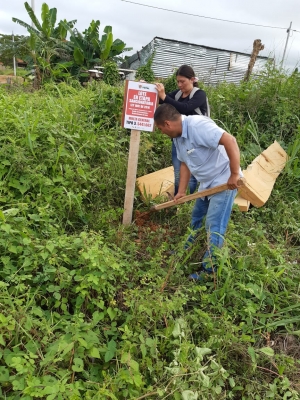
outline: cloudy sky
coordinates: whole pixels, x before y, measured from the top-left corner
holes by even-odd
[[[292,21],[292,28],[286,52],[285,67],[291,70],[300,63],[300,0],[254,0],[250,1],[240,0],[211,0],[204,2],[197,0],[132,0],[132,2],[119,0],[46,0],[49,7],[56,7],[58,12],[58,19],[77,20],[76,26],[79,31],[83,31],[93,19],[99,19],[103,28],[110,24],[113,28],[114,39],[118,38],[124,41],[128,46],[133,48],[129,55],[145,46],[156,36],[218,48],[235,51],[251,53],[254,39],[260,39],[266,48],[259,55],[275,57],[276,62],[281,61],[287,37],[287,30]],[[26,34],[26,30],[20,26],[12,22],[12,16],[31,23],[22,0],[0,0],[0,33]],[[39,18],[43,0],[28,0],[29,4],[34,4],[35,11]],[[268,26],[268,27],[257,26],[220,21],[212,18]],[[145,7],[145,5],[177,11],[176,13],[153,8]],[[203,16],[208,18],[199,18]],[[138,3],[143,5],[132,4]]]

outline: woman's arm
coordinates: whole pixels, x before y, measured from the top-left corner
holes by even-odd
[[[166,97],[167,96],[175,100],[175,97],[176,93],[180,90],[178,89],[167,94],[164,92],[164,88],[163,90],[163,94],[161,91],[161,96],[159,96],[159,104],[163,104],[165,102],[164,100]],[[158,92],[159,94],[159,91]]]
[[[192,98],[187,101],[180,102],[175,100],[175,98],[172,98],[170,95],[166,95],[165,99],[164,99],[163,103],[167,103],[172,105],[176,108],[179,113],[186,115],[191,115],[196,108],[198,108],[206,110],[207,106],[206,105],[206,93],[202,90],[197,90],[194,94]]]

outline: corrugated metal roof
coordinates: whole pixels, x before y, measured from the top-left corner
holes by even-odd
[[[239,83],[245,74],[250,60],[250,54],[220,49],[199,45],[157,37],[155,37],[151,42],[140,51],[133,55],[128,61],[129,68],[136,69],[141,65],[145,65],[149,58],[154,54],[152,66],[153,71],[156,77],[164,78],[170,76],[179,65],[187,64],[193,67],[196,75],[203,81],[208,84],[214,84],[221,81],[225,81]],[[265,66],[269,59],[265,57],[258,56],[253,71],[254,74],[259,72],[259,70]]]
[[[248,53],[241,52],[225,49],[216,48],[208,46],[191,43],[170,39],[168,39],[160,37],[154,37],[154,39],[149,43],[151,43],[157,39],[163,40],[163,41],[176,43],[185,44],[189,45],[203,48],[207,49],[216,50],[239,54],[249,56],[251,55]],[[258,57],[266,60],[270,59],[268,57],[260,56]]]

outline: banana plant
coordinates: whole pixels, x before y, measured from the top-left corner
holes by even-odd
[[[53,8],[49,9],[49,6],[45,3],[42,4],[41,11],[41,23],[38,19],[30,5],[26,1],[24,4],[27,12],[34,26],[33,27],[25,22],[17,18],[12,18],[13,22],[17,23],[26,28],[29,33],[38,37],[44,40],[56,39],[65,40],[67,35],[67,30],[63,27],[66,25],[71,28],[72,28],[78,20],[73,20],[68,22],[65,20],[58,23],[58,26],[56,26],[57,14],[57,9]],[[62,22],[65,24],[63,26]]]
[[[102,62],[108,59],[111,51],[111,48],[113,44],[113,40],[112,27],[110,26],[106,26],[104,29],[104,33],[98,46],[100,60]],[[124,42],[124,46],[125,48],[125,44]]]
[[[112,59],[122,53],[122,52],[131,50],[131,48],[125,48],[126,44],[119,39],[113,40],[112,27],[107,25],[104,29],[104,32],[100,39],[99,35],[100,21],[98,20],[93,20],[87,29],[81,33],[76,29],[73,29],[64,24],[63,25],[68,31],[70,35],[70,41],[74,47],[73,56],[76,63],[83,67],[90,68],[98,63],[102,63],[109,59]]]
[[[73,29],[62,23],[65,29],[69,32],[70,36],[70,43],[73,48],[73,54],[74,60],[77,65],[82,66],[89,68],[96,63],[100,61],[97,57],[95,49],[97,46],[97,41],[99,37],[99,31],[100,21],[95,21],[93,20],[88,28],[81,34],[77,29]]]
[[[32,22],[32,26],[17,18],[12,18],[13,22],[17,23],[27,29],[29,36],[28,44],[30,48],[36,75],[35,84],[38,88],[43,78],[43,77],[51,75],[52,61],[55,57],[59,59],[61,53],[67,53],[71,51],[71,49],[66,41],[67,31],[64,26],[73,27],[77,21],[75,20],[67,22],[66,20],[59,22],[56,26],[57,16],[57,8],[51,8],[45,3],[42,4],[41,11],[41,23],[30,6],[27,1],[24,4],[27,12]]]
[[[59,62],[63,63],[67,63],[69,68],[71,62],[73,62],[72,70],[77,72],[73,74],[77,75],[81,68],[90,68],[97,64],[103,64],[107,59],[115,60],[122,52],[132,50],[126,47],[125,43],[119,39],[113,40],[112,27],[106,26],[101,37],[99,36],[100,20],[93,20],[87,29],[81,33],[74,27],[76,20],[71,21],[61,20],[57,25],[57,8],[51,8],[45,3],[42,4],[41,11],[41,22],[37,17],[27,1],[25,7],[32,22],[32,26],[17,18],[13,18],[14,22],[19,24],[27,29],[29,36],[28,44],[31,51],[31,55],[36,70],[36,74],[39,80],[46,76],[50,76],[53,69]],[[70,37],[68,41],[67,38],[68,33]]]
[[[104,34],[103,34],[100,42],[100,46],[101,52],[99,56],[102,62],[103,62],[109,59],[115,60],[117,56],[118,56],[124,52],[133,50],[129,47],[127,48],[125,43],[121,40],[117,39],[113,41],[112,28],[111,26],[106,26],[104,29]]]

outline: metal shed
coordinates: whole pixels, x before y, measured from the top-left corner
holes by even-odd
[[[165,78],[171,75],[177,67],[183,64],[187,64],[193,67],[195,73],[201,80],[207,84],[215,84],[221,81],[239,83],[244,76],[246,72],[251,55],[250,54],[215,48],[174,40],[159,37],[155,37],[151,42],[129,58],[126,62],[126,67],[135,70],[140,66],[145,65],[151,56],[154,56],[152,65],[152,69],[156,78]],[[273,60],[267,57],[258,56],[253,70],[253,74],[257,74],[268,62]]]

